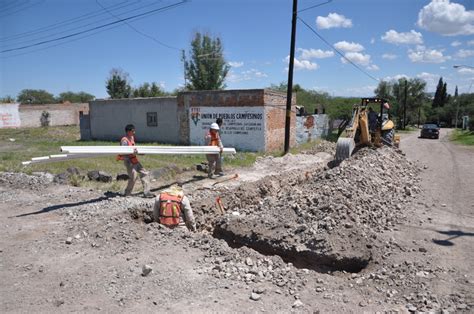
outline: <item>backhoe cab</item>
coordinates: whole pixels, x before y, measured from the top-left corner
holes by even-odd
[[[394,123],[390,119],[388,114],[389,106],[388,102],[384,99],[380,98],[361,98],[361,104],[353,106],[352,115],[351,119],[337,141],[335,160],[339,162],[350,157],[356,146],[367,145],[378,147],[385,145],[394,145],[398,147],[399,143],[399,136],[394,133]],[[370,104],[375,104],[375,106],[370,106]]]

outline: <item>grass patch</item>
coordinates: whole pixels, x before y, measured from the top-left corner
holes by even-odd
[[[0,129],[0,171],[6,171],[30,173],[36,171],[42,171],[56,174],[64,172],[69,167],[76,167],[82,172],[93,170],[103,170],[113,175],[126,172],[123,163],[110,156],[97,158],[90,158],[27,166],[23,166],[20,162],[29,160],[33,157],[45,156],[59,153],[60,146],[74,146],[95,145],[114,146],[118,145],[118,141],[80,141],[80,131],[78,126],[61,126],[59,127],[7,129]],[[144,167],[150,170],[173,165],[179,168],[192,167],[206,160],[205,155],[147,155],[138,157]],[[224,155],[224,167],[247,167],[253,165],[257,157],[264,153],[238,152],[235,156]],[[78,178],[74,178],[72,184],[77,185],[84,185]],[[159,143],[139,143],[139,145],[164,145]]]
[[[451,135],[450,139],[456,143],[463,145],[472,146],[474,146],[474,131],[464,131],[456,129],[451,133]]]

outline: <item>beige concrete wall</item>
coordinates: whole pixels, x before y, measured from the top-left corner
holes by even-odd
[[[37,105],[20,105],[19,108],[21,124],[21,127],[40,127],[41,125],[40,118],[44,110],[50,113],[50,126],[73,125],[79,125],[79,112],[88,113],[89,107],[87,103],[84,104],[59,104]]]
[[[119,140],[125,133],[124,129],[127,124],[134,124],[136,128],[136,137],[138,142],[156,142],[163,143],[178,144],[178,135],[179,125],[177,111],[177,104],[176,97],[155,97],[151,98],[114,99],[108,100],[97,100],[90,102],[90,116],[91,138],[99,140]],[[157,126],[147,126],[147,113],[156,113],[157,117]]]

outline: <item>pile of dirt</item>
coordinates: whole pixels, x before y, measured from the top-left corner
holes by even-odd
[[[299,267],[325,272],[341,270],[357,272],[367,266],[374,254],[374,247],[378,233],[392,229],[406,217],[405,206],[419,190],[417,183],[419,169],[395,150],[388,148],[376,150],[367,148],[361,150],[352,158],[345,161],[338,167],[331,169],[320,169],[314,172],[308,171],[300,171],[292,175],[272,176],[220,194],[228,210],[228,215],[218,217],[213,210],[212,197],[203,203],[194,202],[201,228],[208,230],[216,237],[226,240],[233,247],[248,246],[266,255],[277,255]]]

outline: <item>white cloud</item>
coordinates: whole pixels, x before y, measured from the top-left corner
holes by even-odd
[[[341,41],[336,43],[335,42],[334,47],[337,49],[341,50],[345,52],[360,52],[364,50],[364,48],[361,44],[353,42]]]
[[[398,56],[394,54],[386,53],[382,55],[382,57],[383,59],[392,60],[396,59]]]
[[[409,79],[409,76],[408,76],[404,74],[399,74],[392,76],[388,76],[383,79],[385,81],[398,81],[398,80],[403,78],[405,79]]]
[[[399,44],[422,44],[423,42],[422,34],[413,30],[412,31],[403,33],[403,32],[400,33],[392,29],[388,31],[380,38],[384,41],[389,43],[398,45]]]
[[[460,74],[467,75],[473,75],[474,73],[474,69],[468,68],[458,68],[458,71],[456,71]]]
[[[352,22],[351,20],[346,18],[344,15],[340,15],[336,13],[331,13],[326,17],[319,16],[316,18],[316,22],[318,29],[343,28],[348,28],[352,27]]]
[[[440,75],[436,74],[434,74],[426,72],[422,72],[422,73],[416,75],[416,77],[422,79],[426,81],[438,81],[440,77]]]
[[[236,68],[241,67],[245,64],[243,62],[231,61],[227,63],[230,65],[230,66]]]
[[[243,71],[242,73],[247,76],[249,77],[260,78],[264,78],[269,76],[265,73],[255,69],[249,69],[251,70]]]
[[[415,50],[410,49],[408,52],[408,56],[411,61],[415,63],[442,63],[452,58],[448,56],[444,56],[442,51],[437,50],[433,49],[426,49],[426,48],[422,46],[418,46]]]
[[[374,91],[378,87],[374,85],[366,85],[368,86],[353,87],[347,88],[344,92],[343,90],[343,95],[351,96],[356,97],[366,97],[374,95]]]
[[[467,58],[473,56],[474,56],[474,50],[472,50],[460,49],[455,55],[456,57],[461,58]]]
[[[320,49],[307,49],[299,48],[298,51],[302,53],[301,54],[300,58],[306,60],[312,59],[315,58],[326,58],[334,56],[334,52],[329,50],[325,51],[324,51]]]
[[[440,69],[443,70],[444,70],[448,68],[444,66],[440,66]]]
[[[471,40],[467,42],[467,45],[470,46],[474,46],[474,40]]]
[[[416,77],[425,81],[427,84],[426,86],[427,90],[432,90],[436,89],[437,84],[441,75],[425,72],[424,72],[417,74]]]
[[[462,46],[462,42],[458,41],[453,41],[451,44],[451,46],[456,47],[460,46],[461,44]]]
[[[259,79],[268,77],[268,75],[267,74],[256,69],[249,69],[251,70],[242,71],[238,73],[232,70],[230,70],[228,76],[227,75],[227,80],[234,83],[237,82],[255,80],[259,80]]]
[[[296,58],[294,58],[294,66],[295,70],[315,70],[319,68],[319,65],[316,63],[311,62],[307,60],[299,60]],[[288,63],[289,63],[290,58],[291,57],[287,56],[284,61]]]
[[[380,70],[380,69],[377,65],[373,64],[372,64],[368,66],[367,65],[367,70],[376,71]]]
[[[368,66],[369,66],[371,57],[370,55],[357,52],[347,52],[345,55],[345,57],[354,63],[361,65]],[[341,61],[344,63],[348,63],[348,62],[345,58],[341,58]]]
[[[373,44],[375,43],[375,38],[371,38],[371,39],[370,43]]]
[[[467,11],[463,5],[456,3],[451,3],[450,0],[433,0],[419,11],[417,25],[422,28],[432,32],[438,33],[445,36],[466,35],[474,34],[474,11]]]

